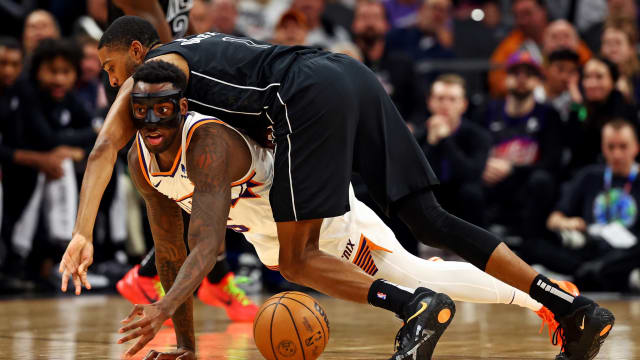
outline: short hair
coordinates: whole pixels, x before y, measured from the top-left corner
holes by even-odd
[[[624,118],[619,117],[615,117],[610,120],[603,125],[602,130],[603,132],[606,127],[610,127],[615,130],[618,131],[626,127],[630,128],[635,140],[638,141],[638,137],[637,128],[635,124],[628,120]]]
[[[557,50],[553,51],[548,57],[547,61],[548,65],[558,61],[569,61],[579,66],[580,64],[580,57],[576,52],[572,50],[567,48]]]
[[[433,87],[437,82],[443,83],[449,85],[457,85],[461,87],[463,91],[463,94],[467,95],[466,94],[466,82],[463,77],[457,74],[450,73],[448,74],[443,74],[437,77],[433,83],[432,84],[431,89],[433,89]]]
[[[18,50],[22,52],[23,52],[22,46],[20,42],[16,38],[7,36],[0,36],[0,47],[4,47],[8,49],[14,50]]]
[[[98,44],[98,48],[100,49],[106,46],[111,47],[119,47],[128,48],[133,41],[139,41],[144,47],[150,47],[160,41],[158,33],[152,24],[148,21],[140,17],[134,16],[122,16],[114,21],[107,29],[102,36]]]
[[[134,84],[140,81],[147,83],[155,84],[169,82],[178,90],[185,91],[187,86],[187,80],[185,74],[176,66],[168,62],[160,60],[153,60],[145,63],[137,69],[135,73],[133,74]]]
[[[35,49],[32,55],[30,73],[30,77],[32,81],[37,81],[37,75],[40,68],[43,63],[53,60],[58,57],[61,57],[70,63],[76,72],[77,76],[80,76],[81,72],[81,61],[83,56],[82,51],[74,42],[64,39],[42,39]]]

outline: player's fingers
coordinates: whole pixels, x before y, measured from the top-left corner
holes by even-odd
[[[151,323],[149,319],[144,319],[144,318],[140,320],[139,320],[121,328],[119,331],[120,333],[124,333],[137,328],[143,328]]]
[[[68,291],[67,290],[69,277],[70,275],[68,271],[68,270],[65,269],[62,276],[61,286],[61,290],[64,292]]]
[[[129,314],[125,319],[121,320],[121,323],[126,324],[128,323],[138,315],[143,315],[143,309],[141,305],[137,304],[135,304],[132,310]]]
[[[126,353],[127,356],[132,356],[134,355],[144,347],[153,337],[154,336],[144,336],[139,339],[137,343],[132,346]]]
[[[143,329],[139,329],[121,338],[116,342],[119,344],[121,344],[138,337],[142,336],[144,333]]]
[[[156,359],[156,358],[160,353],[157,351],[153,350],[149,350],[149,351],[146,355],[143,360],[151,360]]]
[[[85,287],[87,289],[91,289],[91,285],[88,280],[87,277],[87,269],[90,264],[88,259],[87,259],[79,266],[78,271],[82,283]]]
[[[77,273],[73,273],[72,276],[75,289],[75,293],[76,295],[80,295],[81,293],[81,281],[79,276]]]

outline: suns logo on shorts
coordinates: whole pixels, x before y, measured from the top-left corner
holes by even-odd
[[[357,266],[361,268],[364,272],[372,276],[378,272],[378,268],[376,266],[373,258],[371,254],[371,250],[369,244],[370,240],[362,235],[361,240],[356,254],[354,257],[353,263]]]

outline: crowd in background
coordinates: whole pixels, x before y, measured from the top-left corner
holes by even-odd
[[[573,279],[582,290],[631,292],[640,290],[640,220],[638,216],[640,185],[637,175],[640,75],[638,32],[640,2],[630,0],[180,0],[192,4],[189,17],[193,33],[218,32],[286,45],[306,45],[343,53],[363,62],[374,72],[395,103],[441,181],[435,193],[443,207],[458,216],[498,234],[527,261],[557,277]],[[108,22],[108,0],[0,2],[0,160],[2,167],[2,222],[0,248],[0,293],[52,291],[59,282],[56,266],[71,236],[85,163],[108,110],[109,86],[98,59],[98,41]],[[118,161],[96,219],[93,287],[109,289],[152,245],[144,208],[131,184],[123,157]],[[254,273],[258,263],[238,237],[229,235],[228,248],[245,274]],[[426,256],[434,252],[419,248],[409,231],[398,220],[381,215],[409,251]],[[356,173],[353,180],[358,197],[377,210]]]

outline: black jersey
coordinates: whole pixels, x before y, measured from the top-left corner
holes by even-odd
[[[269,124],[265,111],[277,98],[277,93],[288,69],[295,60],[297,56],[308,53],[320,52],[320,50],[299,46],[293,47],[274,45],[242,37],[234,37],[219,33],[207,32],[199,35],[176,40],[152,50],[147,54],[147,59],[170,53],[178,53],[187,61],[190,70],[189,81],[185,95],[189,101],[190,109],[205,114],[218,117],[240,128],[260,127]]]
[[[172,33],[172,37],[175,38],[183,37],[187,32],[189,19],[189,13],[193,5],[193,0],[158,0],[159,3],[164,12],[166,20]],[[114,5],[112,1],[109,1],[108,12],[108,24],[112,23],[119,17],[123,16],[124,12],[119,8]]]

